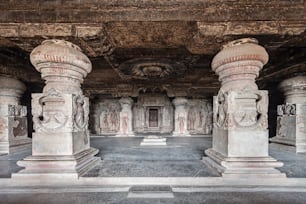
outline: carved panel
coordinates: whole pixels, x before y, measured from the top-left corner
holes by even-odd
[[[190,134],[211,134],[212,128],[212,113],[213,115],[212,108],[211,103],[210,103],[206,100],[194,99],[196,100],[189,100],[188,104],[187,125],[187,130],[188,130]]]
[[[296,115],[296,105],[294,104],[282,104],[284,105],[280,105],[276,108],[278,108],[277,112],[279,116],[288,115],[288,116],[292,115]]]
[[[218,96],[214,98],[214,127],[224,129],[241,129],[245,128],[252,129],[264,129],[264,130],[268,128],[267,111],[268,113],[268,97],[266,91],[252,91],[245,89],[246,90],[224,92],[220,89]]]
[[[93,120],[95,124],[94,126],[95,130],[96,133],[101,134],[115,134],[119,131],[120,123],[120,105],[117,99],[105,99],[100,101],[95,104],[93,109],[94,113],[94,114],[91,116],[95,118]]]
[[[34,130],[38,132],[54,132],[61,131],[67,124],[69,116],[65,110],[66,105],[64,96],[60,93],[54,89],[50,89],[47,93],[43,94],[37,94],[37,99],[36,97],[32,99],[32,107],[36,108],[32,108]]]

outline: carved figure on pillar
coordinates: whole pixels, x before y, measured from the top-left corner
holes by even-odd
[[[119,129],[119,115],[121,107],[120,108],[119,100],[117,99],[97,99],[97,100],[94,104],[94,108],[93,108],[91,117],[95,124],[94,125],[95,129],[91,131],[97,134],[104,135],[115,135],[118,133]]]
[[[234,41],[227,44],[223,48],[214,58],[212,64],[212,69],[219,75],[219,79],[222,83],[218,95],[214,97],[213,118],[214,122],[213,133],[213,147],[205,151],[207,157],[203,158],[206,163],[216,168],[224,177],[235,177],[239,178],[246,177],[251,177],[260,178],[264,176],[269,177],[284,177],[286,176],[273,167],[279,167],[284,165],[268,155],[268,128],[267,124],[268,100],[268,95],[267,91],[258,90],[255,80],[263,66],[268,60],[268,55],[264,48],[258,45],[257,39],[246,38]]]
[[[133,100],[130,98],[122,98],[119,100],[120,106],[121,104],[120,121],[120,129],[117,135],[120,136],[134,136],[134,134],[132,126],[132,110]]]
[[[176,136],[190,136],[189,132],[187,129],[187,114],[188,116],[187,104],[188,100],[186,98],[182,97],[177,97],[171,102],[174,104],[175,108],[175,112],[174,114],[175,120],[173,135]]]
[[[284,104],[278,106],[277,115],[277,129],[276,136],[270,139],[274,146],[276,145],[283,149],[291,150],[297,153],[301,153],[306,152],[306,133],[305,129],[306,113],[306,76],[298,76],[291,78],[287,79],[280,83],[279,88],[284,93],[285,97]]]
[[[38,180],[41,176],[54,178],[66,176],[69,178],[77,178],[99,163],[100,159],[94,156],[99,151],[89,146],[88,120],[89,108],[89,99],[82,94],[81,85],[83,79],[91,70],[91,63],[87,57],[82,53],[79,47],[69,42],[61,40],[46,40],[32,51],[30,58],[33,65],[41,74],[46,84],[42,93],[32,94],[32,105],[33,123],[34,127],[32,155],[16,163],[25,168],[12,176],[17,178],[30,177]],[[52,168],[48,168],[51,164]]]
[[[209,101],[205,99],[190,99],[189,98],[187,107],[188,111],[187,119],[187,130],[188,130],[190,134],[199,135],[207,135],[211,134],[212,128],[212,112],[211,103],[207,102]]]

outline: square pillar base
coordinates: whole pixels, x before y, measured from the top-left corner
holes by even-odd
[[[283,166],[283,163],[278,161],[271,157],[227,157],[212,149],[205,150],[207,157],[203,157],[203,162],[208,165],[216,169],[223,177],[228,178],[254,178],[258,179],[263,178],[285,178],[286,174],[280,172],[279,170],[275,169],[275,167],[279,167]]]
[[[276,136],[270,139],[270,142],[275,143],[278,148],[285,150],[289,150],[298,153],[302,153],[306,152],[306,105],[302,104],[284,104],[278,106],[277,128],[277,132]]]
[[[98,153],[98,149],[90,148],[85,150],[74,155],[60,156],[29,156],[22,160],[17,162],[18,165],[26,168],[16,173],[12,174],[12,179],[17,181],[34,182],[43,182],[43,178],[48,180],[53,179],[77,179],[84,174],[94,167],[99,164],[101,158],[93,156]]]
[[[0,154],[8,154],[19,153],[23,151],[31,149],[32,140],[28,136],[27,114],[27,110],[26,106],[6,104],[1,104],[0,107]]]

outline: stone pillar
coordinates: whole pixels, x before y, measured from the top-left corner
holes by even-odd
[[[205,162],[218,170],[225,177],[241,178],[284,177],[286,175],[281,173],[274,167],[280,167],[284,165],[268,155],[268,124],[267,120],[268,104],[268,92],[263,90],[258,90],[255,80],[263,66],[268,60],[268,55],[264,48],[258,45],[257,39],[246,38],[234,41],[224,46],[222,50],[216,55],[212,62],[212,70],[217,73],[222,84],[217,96],[214,97],[213,112],[214,127],[213,128],[213,147],[205,151],[207,157],[203,158]]]
[[[28,136],[27,119],[27,110],[26,106],[20,106],[20,98],[24,92],[26,88],[24,84],[18,80],[14,78],[4,75],[0,75],[0,154],[7,154],[16,153],[25,150],[30,149],[31,145],[31,140]]]
[[[132,99],[128,97],[124,97],[119,100],[119,102],[121,106],[120,117],[120,129],[118,134],[116,135],[119,136],[134,136],[134,133],[132,125],[133,118],[132,109],[133,101]]]
[[[92,66],[90,61],[81,51],[79,47],[69,42],[61,40],[46,40],[32,51],[30,58],[33,65],[39,71],[46,84],[42,93],[32,94],[32,110],[34,130],[33,136],[32,155],[16,163],[25,168],[16,174],[13,174],[13,178],[25,178],[35,180],[45,178],[70,178],[75,179],[96,165],[101,160],[94,156],[99,151],[90,147],[88,128],[89,100],[84,96],[80,87],[84,77],[90,72]]]
[[[174,118],[174,127],[173,136],[190,136],[189,132],[187,129],[187,114],[188,116],[187,109],[187,105],[188,99],[187,99],[184,97],[177,97],[171,102],[173,103],[175,107]]]
[[[285,103],[278,106],[277,129],[277,133],[275,137],[271,139],[271,142],[278,144],[283,144],[279,146],[286,149],[295,151],[297,153],[306,152],[306,76],[298,76],[283,81],[279,87],[285,96]]]

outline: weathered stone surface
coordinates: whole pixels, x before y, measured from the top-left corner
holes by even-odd
[[[188,114],[187,107],[188,99],[187,99],[183,97],[177,97],[171,102],[173,103],[175,107],[174,120],[174,127],[173,136],[189,136],[190,134],[187,128],[187,118]]]
[[[158,133],[162,134],[166,133],[170,133],[173,131],[173,127],[174,115],[173,107],[167,95],[163,94],[140,94],[133,108],[134,128],[136,133]]]
[[[89,140],[88,125],[89,103],[88,98],[84,97],[80,85],[83,81],[83,79],[91,70],[91,63],[87,57],[81,53],[80,48],[70,42],[59,40],[46,40],[31,53],[31,61],[37,70],[42,73],[42,78],[46,80],[46,85],[41,94],[32,94],[32,110],[34,127],[32,155],[18,162],[17,164],[26,168],[13,176],[15,178],[21,178],[25,179],[30,178],[38,179],[51,177],[58,178],[64,177],[71,178],[76,178],[95,166],[99,160],[95,155],[98,151],[90,147]]]
[[[26,88],[24,84],[20,81],[14,78],[4,75],[0,75],[0,153],[10,154],[19,152],[31,148],[31,140],[28,136],[27,115],[27,111],[26,106],[20,105],[20,99]]]
[[[120,106],[121,104],[120,121],[120,127],[119,131],[117,135],[120,136],[134,136],[133,126],[132,125],[133,117],[132,110],[133,100],[130,98],[122,98],[119,100]]]
[[[298,76],[296,77],[290,78],[283,81],[279,86],[279,87],[284,94],[285,98],[284,104],[278,106],[277,114],[278,112],[277,121],[277,129],[276,136],[271,139],[273,143],[292,146],[291,150],[292,149],[296,152],[306,152],[306,104],[306,76]],[[281,148],[286,148],[285,146]]]
[[[285,103],[295,104],[306,104],[306,76],[297,76],[283,81],[279,86],[279,87],[284,94],[285,96]]]
[[[218,73],[220,81],[222,79],[222,85],[217,96],[214,97],[214,112],[213,147],[205,152],[208,157],[204,158],[205,162],[214,167],[225,177],[232,177],[236,178],[247,177],[282,177],[286,176],[273,167],[280,167],[284,165],[268,155],[268,120],[267,116],[268,108],[268,95],[267,91],[260,91],[255,83],[255,79],[258,73],[267,62],[268,56],[264,48],[258,45],[256,40],[252,39],[242,39],[230,43],[224,46],[222,50],[217,54],[212,63],[212,69]]]
[[[93,108],[92,109],[91,118],[90,123],[91,121],[91,129],[95,134],[104,135],[115,135],[118,133],[120,125],[120,115],[121,107],[118,99],[102,99],[92,104]]]

